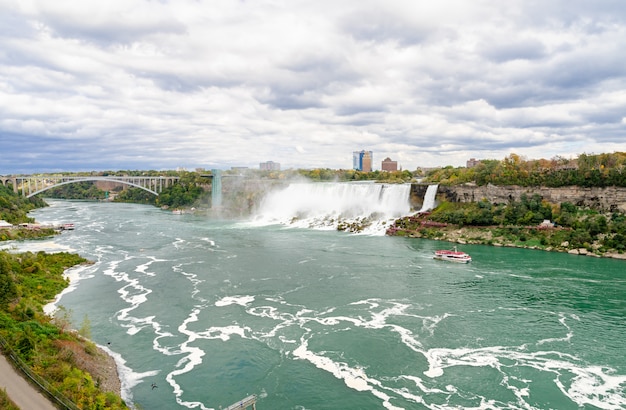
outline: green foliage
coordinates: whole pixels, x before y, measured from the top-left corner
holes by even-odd
[[[5,389],[4,388],[0,388],[0,409],[5,410],[20,410],[15,403],[11,401],[7,394]]]
[[[444,233],[438,232],[432,226],[447,227],[445,226],[464,227],[470,231],[475,228],[488,227],[489,235],[485,234],[486,230],[476,231],[475,242],[491,244],[499,242],[526,247],[565,249],[585,248],[592,252],[601,253],[610,251],[617,252],[626,252],[626,215],[616,212],[609,215],[602,215],[592,211],[580,209],[570,203],[565,202],[558,206],[552,206],[544,201],[537,195],[521,197],[519,201],[511,201],[507,204],[491,204],[486,201],[470,203],[457,203],[443,202],[429,214],[415,217],[400,218],[388,232],[393,235],[406,236],[416,233],[420,237],[439,239],[445,237]],[[556,220],[557,228],[544,227],[540,225],[543,220]]]
[[[93,181],[84,181],[80,182],[76,182],[52,188],[49,189],[41,193],[42,196],[54,198],[67,199],[76,199],[99,200],[105,199],[106,193],[95,185]]]
[[[87,339],[91,338],[91,323],[87,315],[85,315],[78,332],[81,336]]]
[[[18,291],[13,270],[6,253],[0,253],[0,310],[7,308],[9,303],[15,300],[18,295]]]
[[[38,208],[45,207],[46,203],[40,198],[35,197],[31,198],[27,198],[14,192],[11,185],[7,186],[0,185],[0,219],[15,225],[22,223],[30,223],[34,222],[34,219],[27,216],[27,213],[32,210]]]
[[[166,206],[172,208],[179,208],[191,206],[196,203],[204,192],[203,186],[209,182],[203,176],[195,172],[177,172],[175,176],[180,178],[177,183],[163,189],[158,197],[140,188],[129,188],[119,193],[115,198],[115,202],[128,202],[148,204],[159,206]]]
[[[537,225],[543,221],[552,219],[552,206],[543,200],[539,195],[536,194],[529,198],[524,194],[519,201],[511,201],[507,204],[499,204],[495,205],[483,200],[479,202],[465,203],[451,203],[443,202],[432,212],[431,219],[438,222],[448,223],[462,226],[466,225],[479,226],[502,225],[518,225],[522,226]]]
[[[9,348],[31,367],[32,371],[52,384],[55,389],[60,391],[82,409],[123,409],[127,408],[119,396],[101,391],[94,383],[90,375],[77,367],[74,352],[68,346],[83,346],[82,351],[89,355],[97,352],[92,343],[86,342],[76,334],[56,325],[43,313],[42,306],[67,286],[67,282],[63,277],[64,270],[79,263],[84,263],[86,260],[76,255],[66,253],[48,254],[42,252],[17,254],[0,251],[0,282],[5,289],[10,289],[9,296],[2,295],[4,301],[0,305],[0,334],[7,343]],[[88,322],[84,322],[82,328],[86,333],[89,327]],[[7,286],[9,279],[13,284]]]
[[[153,194],[145,190],[138,188],[133,187],[120,191],[115,197],[115,202],[128,202],[135,203],[156,205],[156,196]]]
[[[12,186],[6,186],[0,185],[0,219],[5,220],[14,225],[25,223],[34,223],[34,219],[27,216],[28,212],[34,209],[47,206],[45,202],[41,199],[36,197],[30,198],[26,198],[13,192]],[[32,239],[55,235],[54,229],[40,229],[36,230],[32,229],[13,228],[9,229],[0,229],[0,241]],[[0,296],[0,304],[2,298]]]
[[[583,153],[576,160],[569,160],[557,157],[550,160],[541,159],[528,161],[513,153],[501,161],[490,159],[482,160],[477,166],[470,168],[460,167],[456,168],[446,167],[429,172],[426,177],[426,182],[450,185],[467,183],[471,182],[481,186],[489,184],[502,185],[537,186],[557,187],[568,186],[597,187],[615,186],[626,187],[626,152],[617,152],[610,154],[588,155]]]

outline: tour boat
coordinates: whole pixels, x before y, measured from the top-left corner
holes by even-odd
[[[435,252],[434,259],[450,261],[460,263],[468,263],[472,260],[469,254],[457,250],[456,245],[453,250],[436,250]]]

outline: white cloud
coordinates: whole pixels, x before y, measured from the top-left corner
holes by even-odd
[[[269,0],[253,2],[187,0],[82,2],[33,0],[17,2],[0,0],[0,144],[3,152],[0,173],[44,171],[48,169],[93,169],[257,166],[260,161],[273,160],[285,167],[350,168],[353,150],[374,150],[375,163],[389,156],[406,169],[439,165],[463,165],[468,158],[502,158],[512,152],[531,158],[614,150],[625,151],[626,73],[626,12],[619,1],[509,1],[483,0],[472,2],[457,0],[423,3],[408,0],[319,2]]]

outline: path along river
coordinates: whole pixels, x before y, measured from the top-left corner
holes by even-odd
[[[433,409],[456,408],[508,409],[626,409],[626,262],[521,249],[463,245],[462,250],[472,254],[473,263],[464,265],[432,260],[434,250],[450,244],[425,240],[349,233],[246,221],[228,221],[196,215],[176,215],[149,206],[108,203],[49,201],[51,206],[31,213],[40,222],[73,222],[77,228],[51,239],[20,244],[20,250],[75,251],[96,264],[69,270],[73,285],[56,302],[72,312],[77,327],[88,317],[95,342],[112,350],[120,366],[125,398],[143,409],[223,408],[250,394],[258,395],[257,409]]]

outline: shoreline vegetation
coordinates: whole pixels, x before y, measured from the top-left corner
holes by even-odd
[[[581,244],[571,244],[566,240],[556,244],[563,236],[572,233],[571,229],[559,227],[528,226],[524,227],[510,226],[506,227],[492,226],[485,227],[452,225],[435,223],[427,219],[427,215],[421,216],[417,215],[398,219],[385,233],[389,236],[400,236],[414,238],[419,238],[442,241],[459,244],[472,244],[501,247],[511,247],[554,252],[561,252],[570,254],[626,260],[626,253],[612,249],[601,251],[602,247],[598,241]]]
[[[0,409],[7,410],[20,410],[10,398],[7,394],[5,389],[4,388],[0,388]]]
[[[536,194],[531,196],[522,195],[519,201],[511,199],[506,204],[493,204],[485,200],[468,203],[458,203],[442,202],[433,210],[397,219],[387,230],[387,235],[431,239],[463,244],[479,244],[493,246],[505,246],[601,257],[608,257],[626,260],[626,214],[617,211],[603,213],[597,210],[580,208],[568,202],[552,204],[542,199],[540,195]]]
[[[83,409],[128,409],[121,397],[121,384],[114,359],[89,340],[90,330],[87,317],[78,331],[71,328],[71,313],[62,310],[53,317],[44,314],[44,306],[54,299],[69,283],[64,271],[72,267],[90,262],[80,256],[63,252],[51,254],[43,252],[14,254],[0,250],[0,337],[5,350],[17,357],[20,365],[26,365],[30,373],[44,381],[49,394],[61,401],[68,401]]]

